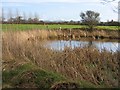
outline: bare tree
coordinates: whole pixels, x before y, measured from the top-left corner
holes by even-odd
[[[21,20],[22,16],[21,17],[17,8],[16,10],[16,16],[15,20],[17,23],[17,24],[21,22],[22,18]]]
[[[100,14],[97,12],[96,12],[89,10],[90,11],[86,11],[84,14],[83,11],[80,15],[81,19],[82,17],[82,22],[88,26],[91,32],[92,31],[93,31],[94,26],[96,26],[100,19],[99,16]]]
[[[33,22],[32,13],[29,13],[29,16],[27,21],[28,23],[32,23]]]
[[[18,24],[21,23],[22,19],[21,15],[20,17],[19,15],[17,18],[16,16],[16,21]]]
[[[118,0],[100,0],[103,5],[109,4],[111,8],[113,11],[113,12],[118,13],[118,7],[113,5],[112,3],[118,2]]]
[[[7,17],[8,18],[7,22],[8,20],[8,23],[12,23],[14,21],[12,11],[13,10],[9,9]]]
[[[82,19],[82,23],[87,25],[89,27],[89,31],[92,32],[95,25],[96,27],[97,24],[100,20],[99,15],[101,15],[97,12],[96,12],[89,10],[90,11],[86,11],[84,14],[83,11],[80,15],[80,16]],[[93,44],[94,43],[90,40],[88,43],[88,45],[90,48]]]
[[[1,17],[2,20],[1,20],[3,24],[5,19],[4,12],[4,8],[2,8],[2,17],[1,15],[2,19]]]
[[[23,13],[23,22],[25,23],[27,19],[26,13],[24,11]]]
[[[16,17],[20,16],[19,15],[19,11],[20,10],[16,9]]]
[[[34,19],[33,19],[35,23],[38,23],[39,21],[39,16],[36,12],[34,15]]]

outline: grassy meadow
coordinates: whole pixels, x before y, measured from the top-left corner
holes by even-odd
[[[87,26],[83,25],[67,25],[55,24],[49,25],[45,24],[47,25],[32,24],[3,24],[2,26],[2,30],[5,31],[10,30],[14,31],[18,30],[16,31],[20,30],[24,31],[25,30],[37,30],[46,29],[50,29],[52,30],[55,29],[53,30],[60,29],[61,26],[61,29],[72,29],[77,28],[82,29],[83,28],[87,28]],[[98,27],[94,27],[101,30],[118,30],[118,26],[96,26]]]
[[[61,30],[62,29],[69,28],[67,29],[74,28],[82,28],[86,26],[78,25],[63,25],[57,24],[59,25],[55,24],[51,25],[46,25],[32,24],[3,24],[2,27],[3,31],[6,30],[11,30],[9,29],[14,30],[35,30],[40,29],[38,30],[43,29],[59,29],[61,26]]]
[[[43,45],[41,41],[42,40],[51,39],[49,38],[56,35],[57,37],[58,32],[53,31],[41,30],[20,31],[22,30],[15,32],[8,31],[2,33],[2,48],[3,68],[3,88],[30,88],[28,87],[35,88],[56,88],[62,88],[66,87],[70,89],[73,88],[109,88],[118,87],[119,73],[119,63],[118,56],[120,53],[119,51],[114,52],[110,52],[104,49],[101,53],[97,48],[91,46],[90,48],[86,46],[82,48],[78,47],[73,49],[67,47],[62,51],[56,51],[43,47]]]

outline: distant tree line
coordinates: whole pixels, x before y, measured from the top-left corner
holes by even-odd
[[[20,15],[19,17],[13,18],[11,18],[5,21],[3,20],[0,22],[3,24],[60,24],[73,25],[87,25],[85,23],[78,21],[71,21],[73,20],[69,21],[45,21],[39,20],[36,18],[32,18],[34,19],[30,18],[26,19],[28,20],[23,19]],[[103,26],[118,26],[119,22],[111,20],[111,21],[104,22],[100,22],[96,25]]]
[[[25,24],[25,23],[29,24],[36,23],[34,24],[40,23],[39,18],[35,17],[36,18],[31,18],[25,19],[21,16],[16,16],[18,17],[13,17],[15,18],[11,17],[6,20],[5,17],[4,19],[3,17],[1,22],[4,24]]]
[[[101,22],[97,25],[104,26],[118,26],[120,24],[118,23],[120,22],[116,21],[110,20],[112,21],[102,22]]]
[[[16,15],[13,15],[11,11],[8,11],[8,15],[9,16],[5,17],[4,11],[2,8],[2,17],[0,17],[0,23],[5,24],[65,24],[69,25],[67,24],[72,25],[87,25],[87,23],[83,23],[85,22],[83,20],[79,21],[72,21],[74,20],[68,21],[46,21],[40,20],[39,16],[36,12],[34,15],[34,16],[31,17],[30,15],[28,18],[24,12],[23,15],[20,15],[17,9],[16,11]],[[108,26],[118,26],[118,22],[116,21],[110,20],[112,21],[102,22],[98,22],[97,25]],[[98,15],[97,13],[96,16]],[[84,18],[86,18],[85,16]]]

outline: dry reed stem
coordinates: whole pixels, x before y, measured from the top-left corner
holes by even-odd
[[[5,70],[8,69],[14,68],[18,65],[29,62],[33,62],[34,63],[41,68],[46,70],[50,70],[54,72],[57,72],[63,75],[72,80],[79,81],[81,80],[85,80],[92,83],[96,85],[101,85],[101,84],[107,87],[117,87],[118,83],[118,69],[119,65],[118,64],[118,60],[117,56],[119,55],[119,52],[112,53],[107,51],[98,52],[100,51],[93,47],[75,48],[76,49],[66,48],[61,52],[57,51],[54,51],[50,49],[48,49],[42,46],[43,45],[40,39],[36,39],[36,35],[37,37],[41,37],[43,40],[43,37],[47,38],[49,34],[50,35],[53,35],[51,34],[58,35],[54,32],[53,34],[50,30],[49,32],[47,31],[20,31],[18,32],[3,32],[2,40],[3,40],[2,46],[3,52],[3,67]],[[31,36],[33,40],[30,40]]]

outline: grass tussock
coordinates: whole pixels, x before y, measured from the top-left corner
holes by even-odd
[[[7,70],[3,72],[3,88],[37,88],[35,87],[40,88],[50,88],[54,83],[62,81],[63,81],[67,80],[62,76],[56,73],[49,72],[41,69],[31,63],[27,63],[27,64],[22,65],[18,67],[13,70]]]
[[[46,71],[50,71],[54,73],[58,73],[64,77],[69,81],[74,81],[80,84],[80,87],[118,87],[118,74],[119,74],[118,70],[119,66],[118,64],[119,60],[118,61],[118,56],[120,53],[119,51],[113,53],[108,51],[104,50],[101,52],[97,49],[94,47],[88,47],[71,49],[66,47],[63,51],[54,51],[50,49],[46,48],[43,47],[41,41],[37,39],[31,41],[27,39],[30,37],[36,35],[40,35],[40,33],[32,31],[30,32],[32,33],[28,32],[24,31],[26,32],[4,32],[2,38],[3,41],[2,46],[3,52],[2,50],[3,56],[3,80],[3,84],[6,85],[14,87],[27,87],[33,85],[33,87],[49,87],[53,85],[54,80],[49,82],[45,81],[47,77],[53,77],[57,78],[57,80],[55,79],[56,82],[62,80],[61,78],[58,79],[57,77],[52,74],[50,76],[47,72],[48,75],[44,74],[44,72],[40,70],[36,71],[36,69],[31,69],[31,67],[27,66],[24,67],[24,69],[15,69],[27,63],[31,63],[38,67],[38,68]],[[32,79],[25,79],[28,75],[30,78],[34,78],[34,73],[35,75],[35,81]],[[29,80],[33,80],[32,83],[28,83]],[[18,85],[18,83],[23,83],[25,84]],[[35,83],[39,83],[40,84],[35,84]],[[44,86],[39,86],[39,85],[43,85]],[[16,81],[18,82],[13,82]]]

